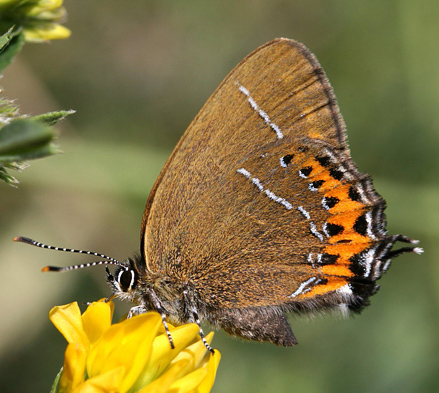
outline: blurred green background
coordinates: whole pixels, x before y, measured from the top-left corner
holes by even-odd
[[[54,245],[95,250],[122,260],[138,250],[140,221],[147,195],[165,160],[193,117],[224,77],[246,55],[260,45],[276,37],[294,38],[306,44],[317,56],[332,82],[348,127],[351,152],[360,169],[373,175],[378,191],[386,198],[389,233],[403,233],[419,239],[426,252],[421,256],[405,255],[395,260],[390,272],[381,280],[382,289],[372,299],[372,306],[354,319],[343,320],[330,315],[316,318],[292,318],[292,325],[301,345],[294,348],[278,348],[269,344],[246,343],[217,332],[213,344],[223,355],[213,392],[439,392],[439,229],[439,130],[439,2],[432,0],[379,0],[237,1],[131,0],[81,1],[65,0],[72,37],[66,41],[42,45],[26,45],[0,82],[7,97],[16,99],[23,113],[33,114],[62,109],[78,110],[61,125],[58,142],[65,154],[35,162],[17,178],[22,181],[17,189],[0,183],[0,256],[2,289],[0,335],[0,384],[2,392],[47,392],[62,363],[65,342],[46,317],[51,307],[73,301],[86,302],[109,295],[103,268],[57,275],[39,273],[45,264],[64,265],[83,262],[85,257],[40,250],[10,241],[14,236],[23,235]],[[127,309],[119,303],[118,310]]]

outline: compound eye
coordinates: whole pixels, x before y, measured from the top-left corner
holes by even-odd
[[[117,279],[121,289],[123,292],[127,292],[133,288],[135,284],[135,272],[131,269],[127,270],[123,269],[119,272]]]

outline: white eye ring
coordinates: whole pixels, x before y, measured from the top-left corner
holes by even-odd
[[[132,289],[134,285],[135,279],[135,274],[133,270],[130,270],[131,275],[131,279],[129,288]]]
[[[130,275],[131,273],[131,278],[130,283],[126,290],[127,292],[133,288],[135,281],[135,275],[134,270],[130,269],[129,268]],[[118,275],[117,280],[118,285],[121,290],[122,291],[123,291],[121,283],[122,275],[128,271],[129,270],[121,270]]]
[[[120,270],[117,278],[117,281],[120,285],[121,281],[122,275],[124,272],[124,270]]]

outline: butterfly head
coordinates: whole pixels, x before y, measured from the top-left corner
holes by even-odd
[[[107,265],[106,268],[107,280],[112,290],[114,296],[124,300],[134,301],[137,296],[138,290],[138,286],[139,276],[138,271],[133,260],[132,259],[128,259],[123,266],[118,267],[113,276]]]

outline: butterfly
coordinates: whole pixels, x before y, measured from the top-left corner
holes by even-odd
[[[422,253],[422,248],[412,246],[391,250],[396,242],[418,243],[403,235],[387,235],[384,212],[385,202],[375,190],[369,176],[359,172],[351,157],[347,142],[346,128],[331,85],[314,55],[303,44],[287,39],[276,39],[256,49],[235,67],[208,100],[180,140],[160,174],[148,198],[141,225],[140,255],[122,262],[98,253],[52,247],[21,236],[14,240],[45,248],[90,254],[101,257],[103,261],[63,268],[48,266],[44,271],[62,271],[101,264],[117,266],[114,276],[107,267],[107,278],[114,297],[133,302],[129,317],[153,309],[160,313],[172,348],[174,344],[166,320],[176,323],[196,322],[207,349],[214,352],[204,338],[201,322],[206,321],[232,335],[255,341],[265,341],[285,346],[298,344],[285,315],[290,312],[300,313],[339,309],[343,314],[358,313],[369,304],[369,299],[379,288],[376,282],[389,267],[392,258],[406,252]]]

